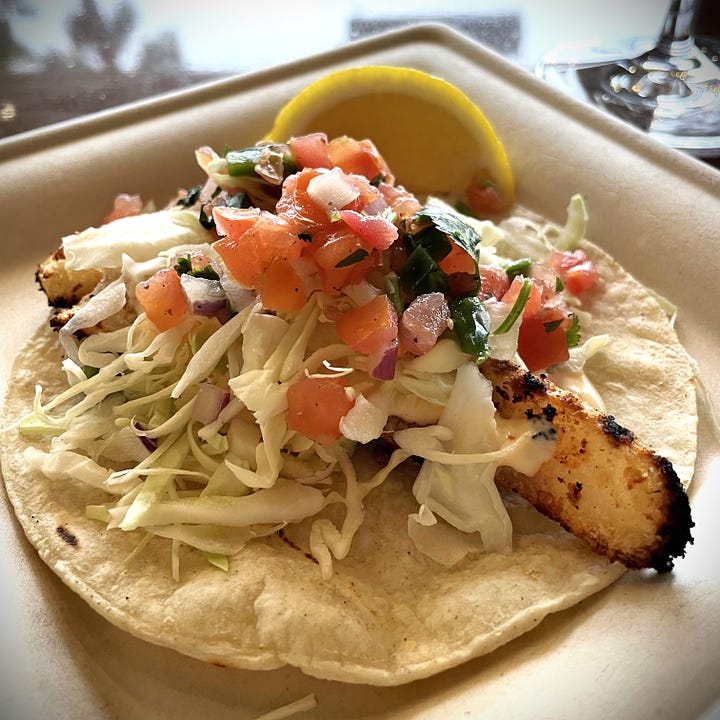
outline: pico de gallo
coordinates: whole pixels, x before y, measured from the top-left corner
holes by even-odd
[[[417,198],[396,181],[390,168],[371,140],[313,134],[218,153],[206,146],[195,152],[206,178],[160,211],[150,212],[136,196],[119,196],[105,224],[63,240],[68,269],[97,268],[105,273],[100,284],[60,333],[69,388],[44,404],[39,394],[34,411],[22,424],[23,432],[55,436],[51,450],[29,452],[28,461],[51,476],[71,475],[110,492],[114,499],[87,512],[113,529],[138,529],[172,539],[175,561],[181,543],[201,550],[215,566],[227,568],[227,558],[254,538],[276,533],[284,524],[318,516],[309,532],[309,548],[328,577],[332,561],[344,558],[363,515],[363,498],[409,456],[426,458],[413,491],[420,507],[408,525],[413,541],[434,557],[423,535],[440,518],[463,533],[478,532],[485,552],[507,549],[512,530],[491,481],[499,461],[509,465],[543,433],[501,428],[478,366],[489,358],[514,360],[534,372],[565,362],[579,345],[582,332],[578,298],[598,284],[598,272],[579,245],[584,229],[585,209],[580,197],[573,197],[564,229],[519,217],[481,173],[462,198]],[[356,447],[390,435],[396,449],[388,463],[368,480],[360,481],[351,460]],[[321,514],[327,504],[343,502],[347,515],[339,528]],[[97,325],[120,313],[126,320],[106,331]],[[477,436],[459,441],[467,424],[478,424]],[[486,494],[471,491],[473,477],[486,484]],[[345,495],[335,486],[344,477]]]
[[[582,250],[550,250],[542,260],[521,259],[505,265],[479,264],[476,252],[483,240],[474,228],[448,209],[422,206],[416,198],[396,183],[390,169],[371,141],[341,137],[330,141],[321,132],[291,139],[287,145],[266,145],[225,153],[223,169],[215,172],[213,183],[193,189],[178,202],[187,206],[195,198],[205,199],[199,208],[204,222],[220,236],[212,245],[234,281],[258,294],[265,311],[296,314],[318,290],[337,298],[348,288],[362,288],[368,299],[335,314],[336,329],[343,342],[370,358],[374,376],[384,381],[393,378],[395,360],[405,354],[422,355],[432,348],[443,334],[453,335],[462,348],[481,361],[489,356],[488,336],[518,326],[518,354],[529,370],[536,371],[569,359],[568,349],[579,342],[579,321],[565,298],[582,294],[597,283],[598,272]],[[137,287],[136,295],[148,316],[161,331],[180,323],[192,309],[179,282],[183,269],[175,265],[175,270],[162,269]],[[507,210],[489,181],[470,186],[463,204],[469,209],[495,217]],[[488,299],[502,303],[510,310],[504,324],[494,330],[482,305]],[[212,268],[212,260],[201,252],[191,252],[185,260],[189,274],[202,277],[203,268]],[[275,158],[276,175],[269,176],[260,191],[255,190],[262,163],[270,163]],[[205,147],[198,152],[201,164],[209,168],[220,159]],[[255,174],[247,187],[237,179]],[[230,181],[223,187],[223,173]]]

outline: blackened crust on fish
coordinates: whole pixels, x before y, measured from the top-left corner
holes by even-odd
[[[513,403],[518,403],[529,398],[542,394],[547,390],[543,380],[529,372],[526,372],[521,376],[520,381],[514,384],[513,389],[514,391],[512,395]]]
[[[670,461],[660,455],[654,455],[653,458],[660,474],[664,477],[666,486],[671,497],[668,507],[668,522],[658,529],[659,535],[664,538],[664,552],[656,554],[653,560],[652,567],[659,572],[670,572],[674,566],[673,558],[685,556],[686,545],[693,543],[691,528],[695,525],[691,517],[691,512],[687,495]]]
[[[634,438],[634,433],[618,424],[613,415],[606,415],[603,420],[603,430],[619,442],[633,443]]]
[[[501,487],[518,493],[540,510],[587,543],[596,552],[634,569],[651,568],[663,573],[672,569],[675,558],[683,556],[687,545],[692,542],[691,529],[693,525],[687,496],[670,462],[642,445],[632,432],[619,425],[615,419],[585,405],[574,395],[558,388],[543,378],[531,376],[510,362],[489,360],[480,367],[493,386],[493,400],[501,416],[514,419],[543,416],[556,429],[556,444],[553,457],[544,463],[536,475],[531,478],[507,468],[499,468],[496,480]],[[546,411],[549,405],[555,413]]]
[[[93,269],[81,270],[67,270],[64,248],[61,246],[38,266],[35,274],[35,278],[41,289],[46,295],[49,305],[56,308],[70,308],[77,304],[83,297],[93,290],[102,277],[102,273],[98,270]]]

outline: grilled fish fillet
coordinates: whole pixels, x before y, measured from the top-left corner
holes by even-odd
[[[544,463],[534,477],[528,477],[506,467],[499,470],[495,480],[500,487],[518,493],[543,513],[557,521],[566,529],[589,544],[597,552],[632,569],[653,568],[661,572],[672,570],[674,558],[684,555],[687,544],[692,542],[691,529],[693,525],[687,495],[670,462],[643,446],[630,431],[620,426],[613,417],[588,407],[575,396],[509,362],[489,360],[480,367],[493,386],[493,400],[501,416],[507,418],[541,416],[550,421],[555,431],[556,447],[553,457]]]
[[[36,279],[48,299],[48,304],[57,308],[69,308],[77,304],[82,298],[93,290],[103,276],[99,270],[92,269],[84,270],[70,270],[66,268],[66,261],[63,247],[60,247],[40,264],[36,272]]]

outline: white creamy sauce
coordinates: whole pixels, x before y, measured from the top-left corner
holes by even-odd
[[[536,475],[542,465],[552,457],[555,450],[554,432],[550,422],[543,419],[536,419],[532,421],[522,418],[513,420],[496,417],[496,423],[499,434],[504,438],[506,442],[510,442],[530,430],[537,434],[531,442],[523,444],[504,458],[501,464],[528,476]]]
[[[564,369],[553,369],[546,372],[548,379],[559,387],[574,394],[584,403],[604,413],[606,409],[602,398],[592,383],[582,371],[571,371]]]

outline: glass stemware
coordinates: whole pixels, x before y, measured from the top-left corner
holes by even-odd
[[[562,88],[645,130],[651,135],[671,146],[700,157],[720,157],[720,41],[694,37],[693,26],[698,7],[698,0],[671,0],[657,38],[653,41],[637,38],[616,47],[608,47],[593,45],[561,47],[548,53],[537,66],[536,74],[552,84]]]

